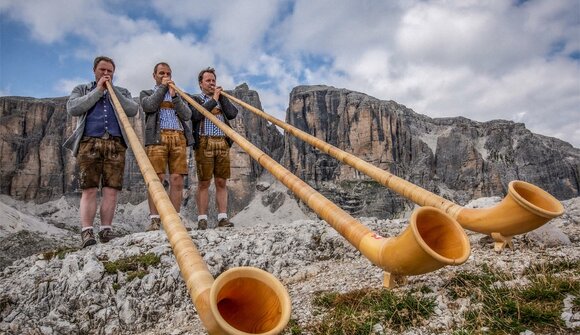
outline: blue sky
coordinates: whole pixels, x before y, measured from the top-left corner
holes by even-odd
[[[265,111],[283,119],[292,87],[304,84],[320,84],[359,91],[383,100],[393,100],[430,117],[461,116],[479,121],[502,119],[523,122],[533,132],[560,138],[580,148],[580,0],[484,1],[471,0],[443,1],[409,0],[405,1],[287,0],[178,1],[160,0],[0,0],[0,96],[8,95],[42,97],[67,96],[75,85],[92,80],[92,59],[102,53],[116,60],[115,83],[129,89],[134,96],[153,85],[152,68],[156,62],[165,61],[171,64],[177,85],[189,92],[198,92],[196,76],[201,68],[212,65],[218,72],[218,82],[228,90],[244,82],[259,92]]]

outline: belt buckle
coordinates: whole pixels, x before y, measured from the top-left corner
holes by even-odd
[[[101,138],[106,140],[110,138],[110,136],[109,132],[105,131],[105,133]]]

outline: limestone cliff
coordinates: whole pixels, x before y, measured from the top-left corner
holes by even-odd
[[[79,196],[79,192],[75,160],[71,153],[62,147],[62,143],[73,131],[76,125],[76,118],[69,116],[66,112],[67,97],[40,99],[24,97],[0,97],[0,154],[1,158],[0,173],[0,193],[9,195],[17,200],[33,200],[40,203],[59,198],[63,195]],[[230,182],[230,200],[232,212],[237,212],[248,204],[253,194],[255,182],[262,169],[251,160],[238,146],[234,145],[231,152],[232,170],[232,178]],[[282,136],[275,127],[239,107],[240,112],[232,124],[233,129],[248,138],[265,152],[279,158],[281,154]],[[137,203],[146,199],[146,189],[139,169],[130,148],[127,153],[124,181],[124,188],[119,201]],[[257,92],[250,90],[244,83],[231,92],[237,97],[255,106],[261,106]],[[137,134],[142,138],[144,122],[143,114],[139,113],[135,118],[129,118]],[[195,193],[196,179],[195,164],[191,161],[188,199]],[[195,201],[186,201],[186,209],[194,208]]]
[[[417,185],[462,204],[471,199],[505,194],[509,181],[516,179],[527,181],[539,186],[560,199],[568,199],[579,195],[580,183],[580,150],[563,141],[531,133],[523,124],[500,120],[485,122],[476,122],[461,117],[433,119],[419,114],[393,101],[383,101],[361,93],[325,86],[298,86],[291,92],[286,122],[291,124],[335,146]],[[337,161],[293,137],[285,137],[283,162],[292,171],[326,195],[354,214],[368,216],[392,216],[410,207],[410,203],[371,180],[354,169]]]
[[[383,101],[358,92],[325,86],[298,86],[291,93],[286,119],[288,123],[417,185],[462,204],[473,198],[504,195],[509,181],[519,179],[538,185],[560,199],[568,199],[580,195],[580,150],[563,141],[531,133],[523,124],[500,120],[477,122],[460,117],[433,119],[417,113],[393,101]],[[66,195],[79,196],[74,158],[60,146],[73,130],[77,121],[65,112],[66,98],[40,99],[17,97],[0,97],[0,192],[21,200],[33,200],[40,203]],[[240,107],[240,113],[231,126],[239,133],[345,209],[358,216],[396,217],[410,208],[412,204],[353,169],[324,154],[295,138],[281,135],[274,126]],[[230,214],[235,215],[253,199],[256,181],[264,170],[235,144],[231,149],[232,177],[229,183]],[[127,156],[124,190],[119,201],[137,203],[146,199],[146,192],[140,172],[130,149]],[[196,213],[194,197],[196,184],[195,164],[191,160],[184,212],[191,217]],[[230,93],[256,107],[261,108],[258,94],[243,83]],[[141,113],[131,121],[137,133],[142,135],[143,119]]]

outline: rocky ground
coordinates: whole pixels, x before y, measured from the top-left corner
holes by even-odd
[[[0,237],[4,255],[0,277],[0,334],[205,334],[191,302],[164,232],[142,232],[146,222],[145,204],[120,206],[118,231],[128,234],[107,244],[101,244],[82,250],[69,250],[62,258],[42,252],[57,247],[75,247],[78,243],[77,211],[73,201],[63,199],[42,205],[20,203],[7,198],[1,198],[0,218],[1,222]],[[341,236],[324,221],[309,219],[302,213],[295,213],[300,218],[293,221],[288,208],[284,213],[284,221],[275,222],[275,215],[263,221],[257,218],[251,224],[246,221],[233,228],[203,231],[191,230],[190,234],[214,277],[228,269],[239,266],[254,266],[270,272],[284,284],[292,300],[292,318],[299,325],[309,324],[318,317],[312,305],[313,294],[320,291],[346,292],[360,288],[378,288],[382,287],[383,271],[367,260]],[[423,324],[407,330],[404,334],[450,334],[462,324],[462,312],[468,301],[451,301],[448,296],[439,294],[447,279],[457,271],[478,270],[484,265],[518,274],[531,264],[561,259],[580,260],[580,198],[564,201],[566,214],[531,233],[514,238],[515,247],[496,254],[489,239],[483,235],[467,232],[471,243],[471,257],[461,266],[448,266],[431,273],[410,277],[406,287],[428,286],[437,302],[436,315]],[[146,268],[145,276],[132,279],[124,272],[108,273],[104,265],[106,261],[112,261],[149,253],[160,256],[160,263]],[[383,236],[396,236],[409,225],[405,219],[385,220],[374,218],[359,218],[362,223]],[[562,314],[570,326],[580,324],[580,311],[562,310]],[[470,205],[486,207],[500,200],[496,198],[479,199]],[[245,210],[244,219],[252,212],[265,210],[258,202]],[[389,328],[380,330],[377,334],[397,334]],[[21,245],[28,240],[28,248]],[[186,219],[186,225],[194,225]]]

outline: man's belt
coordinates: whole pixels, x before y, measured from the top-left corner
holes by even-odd
[[[160,108],[167,109],[174,109],[174,105],[173,102],[167,101],[163,101],[162,103],[161,101]]]
[[[83,138],[93,138],[107,140],[113,140],[120,141],[121,139],[121,137],[119,136],[115,136],[111,135],[108,131],[105,131],[105,132],[102,136],[98,137],[87,136],[83,136]]]
[[[108,140],[117,140],[117,141],[121,139],[122,138],[118,136],[114,136],[112,135],[107,131],[105,131],[104,135],[103,135],[99,138],[103,139]]]

